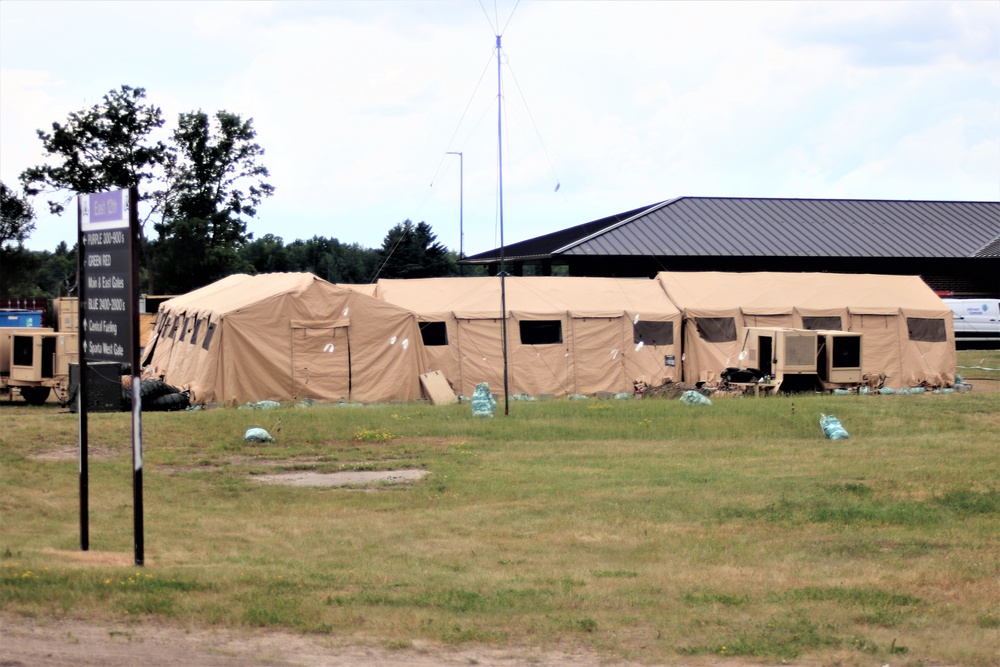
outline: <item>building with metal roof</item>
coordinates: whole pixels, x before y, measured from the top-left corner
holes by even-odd
[[[938,293],[959,296],[1000,296],[1000,202],[679,197],[468,257],[461,263],[486,266],[491,274],[499,271],[502,262],[507,273],[545,275],[563,271],[573,276],[652,277],[659,271],[738,271],[820,272],[919,275]]]

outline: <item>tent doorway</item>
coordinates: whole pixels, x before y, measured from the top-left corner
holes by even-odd
[[[292,325],[292,395],[298,398],[328,398],[332,396],[338,396],[348,399],[350,395],[350,356],[348,326],[298,326]]]
[[[580,387],[592,392],[602,391],[615,393],[632,390],[627,384],[625,369],[625,351],[622,344],[624,340],[622,318],[572,318],[572,322],[575,353],[573,364],[575,386],[572,391],[582,393]]]

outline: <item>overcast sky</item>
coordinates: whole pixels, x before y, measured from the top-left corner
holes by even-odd
[[[504,241],[510,243],[678,196],[723,196],[997,201],[1000,197],[1000,2],[536,2],[515,0],[434,2],[71,2],[3,0],[0,9],[0,179],[19,190],[19,172],[45,161],[35,131],[93,104],[122,84],[143,88],[173,128],[178,112],[227,110],[253,119],[276,192],[248,225],[256,237],[271,233],[289,242],[318,235],[378,248],[390,227],[406,219],[428,222],[446,247],[459,249],[460,181],[464,182],[464,251],[469,255],[499,246],[496,34],[502,34],[503,180]],[[39,197],[37,228],[27,246],[50,251],[62,240],[75,243],[76,216],[51,217]]]

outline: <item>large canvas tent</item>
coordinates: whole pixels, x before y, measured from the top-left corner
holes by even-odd
[[[233,405],[251,401],[311,399],[370,403],[421,398],[419,375],[425,364],[417,319],[411,312],[354,291],[343,289],[306,272],[255,275],[234,275],[159,305],[154,339],[148,345],[146,374],[161,377],[171,385],[191,389],[193,402],[219,402]]]
[[[684,377],[687,382],[716,381],[725,368],[740,366],[739,356],[745,342],[747,327],[783,327],[850,331],[862,333],[863,371],[867,374],[885,374],[885,386],[897,389],[921,385],[950,386],[955,382],[956,362],[952,314],[947,305],[917,276],[901,276],[813,273],[790,273],[660,272],[656,278],[668,296],[684,313]]]
[[[505,279],[509,394],[558,395],[633,392],[635,380],[657,385],[680,379],[680,313],[654,281],[633,279],[553,277],[509,277]],[[379,280],[376,291],[377,298],[412,311],[420,318],[429,370],[440,370],[458,393],[470,396],[479,382],[487,382],[495,393],[503,392],[503,366],[501,280],[498,276],[404,280]]]

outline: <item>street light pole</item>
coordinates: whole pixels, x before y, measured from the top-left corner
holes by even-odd
[[[451,154],[458,155],[460,159],[460,240],[459,259],[464,259],[464,241],[463,218],[464,176],[464,158],[462,152],[448,152],[445,154]],[[460,271],[460,275],[464,276],[464,265],[459,264]]]

